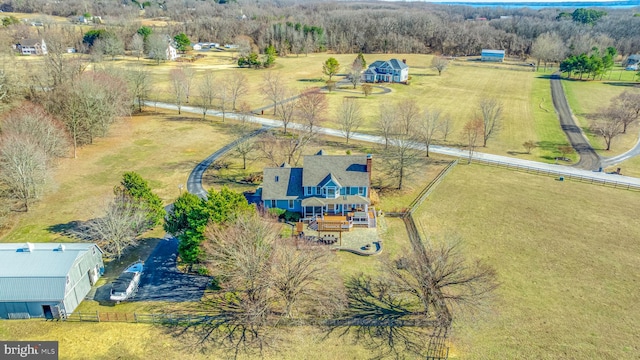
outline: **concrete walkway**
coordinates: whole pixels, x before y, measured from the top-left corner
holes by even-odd
[[[609,174],[581,169],[569,166],[550,164],[498,155],[474,152],[474,158],[490,162],[513,165],[543,171],[547,171],[556,173],[560,175],[573,176],[602,181],[616,182],[622,184],[626,184],[637,187],[640,186],[640,178]],[[428,151],[439,154],[459,158],[464,158],[468,157],[468,151],[461,149],[435,145],[431,145]],[[350,136],[352,140],[381,144],[385,143],[384,138],[380,136],[358,133],[354,133]],[[252,116],[247,120],[249,121],[271,127],[281,127],[282,123],[280,121],[263,118],[256,116]],[[344,134],[339,130],[327,128],[316,128],[319,133],[326,135],[344,138]],[[144,103],[148,106],[155,106],[159,108],[173,110],[177,111],[177,107],[173,104],[149,102]],[[183,106],[182,111],[201,114],[203,113],[198,107]],[[297,130],[305,130],[304,124],[295,123],[290,123],[289,128]],[[240,120],[240,114],[227,113],[226,118]],[[217,111],[208,111],[207,115],[217,116],[221,117],[222,113]],[[425,145],[416,143],[414,148],[425,150]]]

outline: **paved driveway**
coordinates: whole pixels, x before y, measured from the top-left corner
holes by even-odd
[[[190,301],[199,301],[203,295],[206,287],[209,281],[208,277],[184,274],[178,271],[176,264],[178,240],[168,235],[160,241],[149,257],[145,261],[145,269],[141,280],[139,289],[132,301],[171,301],[175,302]]]

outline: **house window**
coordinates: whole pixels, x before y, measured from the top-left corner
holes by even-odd
[[[275,176],[275,182],[279,182],[279,176]]]
[[[275,208],[277,206],[276,201],[277,200],[271,200],[271,206],[269,207]]]
[[[331,187],[329,188],[327,188],[327,197],[330,198],[335,198],[335,188]]]
[[[359,189],[357,190],[359,190],[358,194],[364,196],[366,193],[366,187],[359,187]]]
[[[305,187],[305,195],[311,195],[312,191],[312,188],[310,187]]]
[[[288,200],[288,207],[289,209],[293,209],[294,207],[294,200]]]
[[[322,190],[321,187],[316,187],[316,194],[318,195],[322,194]]]
[[[92,255],[95,255],[96,253],[96,249],[94,245],[92,248]]]

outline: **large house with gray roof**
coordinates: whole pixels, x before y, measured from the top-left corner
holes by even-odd
[[[256,194],[265,208],[277,208],[300,213],[303,219],[308,220],[321,218],[326,215],[346,216],[357,224],[375,227],[375,217],[370,208],[370,185],[371,181],[372,155],[327,155],[321,150],[315,155],[303,156],[303,167],[292,167],[285,163],[278,167],[264,169],[263,184]]]
[[[363,75],[365,82],[371,82],[375,83],[379,82],[398,83],[406,83],[408,80],[409,68],[404,61],[401,61],[397,59],[393,59],[386,61],[379,60],[371,63]]]
[[[23,318],[60,318],[73,312],[90,291],[104,271],[103,252],[97,245],[90,243],[2,243],[0,247],[0,319]]]

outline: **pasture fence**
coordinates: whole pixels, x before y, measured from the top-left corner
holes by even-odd
[[[613,179],[605,179],[594,176],[588,176],[575,174],[559,170],[543,169],[522,165],[503,162],[495,160],[476,158],[472,158],[471,162],[477,164],[518,171],[537,175],[553,177],[564,180],[570,180],[585,183],[604,186],[619,189],[634,191],[640,191],[640,184],[636,184],[614,179],[619,175],[609,174]]]

